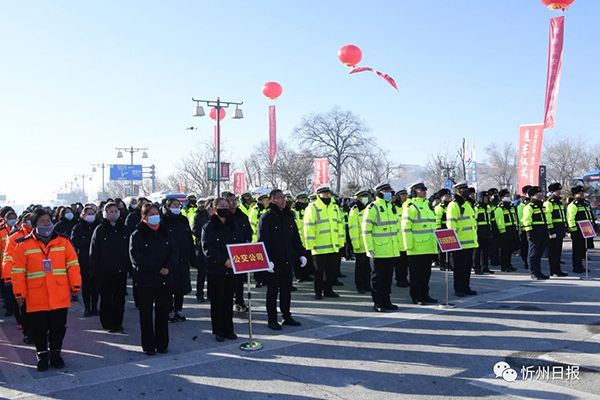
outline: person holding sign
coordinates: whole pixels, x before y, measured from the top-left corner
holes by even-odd
[[[422,305],[426,303],[437,303],[437,300],[429,297],[429,283],[431,275],[431,266],[433,255],[438,254],[438,246],[434,232],[436,228],[436,216],[434,211],[427,199],[427,188],[422,179],[410,186],[412,200],[404,209],[402,215],[402,235],[406,248],[410,272],[410,295],[414,304]]]
[[[273,264],[273,270],[267,274],[267,284],[266,305],[268,317],[268,327],[273,330],[282,330],[281,326],[277,320],[277,297],[279,292],[280,308],[283,318],[283,325],[300,326],[301,323],[292,318],[290,310],[293,274],[294,266],[299,263],[301,267],[306,267],[307,261],[293,213],[286,205],[286,199],[284,193],[278,189],[273,189],[269,195],[269,207],[258,223],[257,236],[258,242],[263,242],[270,260]]]
[[[584,188],[579,185],[571,188],[571,192],[576,199],[567,206],[567,221],[569,230],[571,233],[571,239],[573,244],[572,261],[574,273],[585,273],[585,269],[583,265],[583,260],[585,259],[587,250],[586,241],[587,240],[579,228],[578,222],[583,221],[588,221],[593,225],[594,221],[589,203],[587,201],[586,202]]]
[[[34,232],[17,240],[13,255],[12,281],[14,294],[19,306],[26,300],[26,308],[30,329],[30,335],[34,342],[37,353],[37,371],[47,371],[49,362],[56,369],[64,368],[65,364],[60,354],[66,330],[67,312],[71,304],[71,294],[77,294],[81,286],[80,268],[77,255],[68,236],[55,232],[50,213],[42,207],[33,212],[31,220]]]
[[[248,237],[245,227],[238,226],[230,210],[230,203],[224,198],[217,198],[214,203],[214,213],[202,229],[201,241],[203,253],[206,259],[206,265],[208,281],[208,290],[210,294],[210,308],[212,331],[217,341],[222,342],[226,339],[235,340],[238,336],[234,333],[233,318],[233,298],[237,285],[238,280],[233,271],[227,248],[227,244],[242,243],[248,242]]]

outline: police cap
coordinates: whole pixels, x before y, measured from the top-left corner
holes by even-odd
[[[510,194],[510,191],[507,189],[501,189],[498,194],[502,198]]]
[[[360,188],[354,195],[355,197],[368,196],[369,194],[368,189],[364,188]]]
[[[584,192],[584,190],[583,186],[579,185],[576,186],[571,188],[571,193],[574,195],[578,193]]]
[[[300,192],[302,193],[298,193],[295,197],[296,200],[304,198],[308,198],[308,194],[304,192]]]
[[[331,188],[327,185],[323,185],[318,188],[317,188],[316,192],[317,194],[324,193],[332,193],[332,192]]]
[[[556,182],[554,183],[553,183],[548,186],[548,190],[551,192],[553,192],[558,190],[562,190],[562,185],[560,183]]]
[[[454,189],[458,190],[461,189],[469,189],[468,182],[466,180],[462,180],[464,181],[458,182],[458,183],[454,185]]]
[[[388,190],[393,191],[393,189],[389,183],[387,182],[380,182],[374,189],[375,191],[380,192],[384,190]]]
[[[531,185],[525,185],[527,186],[523,186],[522,190],[522,194],[526,195],[528,192],[528,191],[531,187]]]
[[[533,196],[539,193],[542,193],[542,191],[541,187],[537,186],[531,186],[528,190],[527,192],[528,196],[532,197]]]
[[[451,191],[450,190],[446,188],[443,188],[439,190],[437,194],[438,194],[439,197],[441,197],[445,195],[450,195],[451,193]]]

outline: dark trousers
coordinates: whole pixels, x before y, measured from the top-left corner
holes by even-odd
[[[499,234],[495,234],[495,236],[489,239],[489,251],[490,265],[497,266],[501,264],[500,259],[500,255]]]
[[[438,251],[438,260],[440,268],[444,269],[449,268],[451,268],[451,265],[450,260],[448,256],[449,253],[445,253],[440,251]]]
[[[196,296],[202,296],[204,295],[204,291],[206,278],[206,269],[205,265],[202,261],[197,268],[196,292]]]
[[[184,295],[180,294],[174,294],[173,296],[173,300],[172,311],[174,312],[178,311],[182,311],[182,309],[184,301]]]
[[[474,256],[474,267],[477,271],[483,268],[487,268],[489,265],[489,238],[483,236],[479,236],[478,241],[479,247],[475,248],[473,252]]]
[[[58,350],[62,349],[63,340],[66,332],[67,315],[68,307],[49,311],[41,311],[28,313],[28,317],[31,331],[29,336],[33,339],[37,352],[48,351],[48,344],[50,350]]]
[[[225,335],[234,332],[233,323],[233,295],[238,281],[236,276],[228,274],[224,275],[208,274],[208,289],[210,293],[210,310],[212,329],[213,334],[218,335]],[[247,279],[245,274],[239,274],[243,277]]]
[[[582,270],[586,270],[583,262],[586,256],[587,246],[587,240],[583,236],[579,228],[577,231],[571,232],[572,246],[572,257],[573,271]]]
[[[399,262],[398,257],[393,257],[389,258],[370,258],[371,274],[371,288],[373,301],[376,306],[383,306],[391,304],[391,301],[390,297],[392,280],[395,266]]]
[[[1,285],[2,297],[4,302],[4,306],[7,312],[15,312],[17,305],[14,294],[12,288],[12,284],[8,283],[8,285],[3,278],[0,284]]]
[[[22,306],[18,306],[18,304],[15,308],[15,317],[19,325],[20,323],[22,327],[22,331],[24,336],[28,336],[30,333],[30,325],[28,315],[26,311],[26,306],[25,302]]]
[[[428,255],[413,255],[407,257],[410,270],[410,295],[413,301],[422,301],[429,297],[429,283],[431,275],[431,267],[432,255],[426,254]]]
[[[521,232],[519,236],[520,248],[521,258],[525,264],[526,267],[528,267],[528,262],[529,242],[527,238],[526,232]]]
[[[562,254],[563,238],[557,238],[548,240],[548,259],[550,267],[550,274],[556,274],[561,272],[561,268],[560,261]]]
[[[512,254],[513,248],[514,243],[512,238],[510,238],[508,234],[502,234],[498,241],[499,245],[500,253],[500,260],[501,270],[505,270],[511,267]]]
[[[316,294],[321,294],[325,291],[326,292],[332,291],[332,285],[337,278],[337,270],[339,262],[339,253],[329,253],[325,254],[315,255],[313,259],[316,270],[314,281],[314,289]]]
[[[470,285],[470,278],[473,256],[473,248],[469,249],[464,249],[453,252],[454,263],[453,276],[455,292],[461,293],[465,293],[471,290]]]
[[[144,351],[153,351],[157,349],[167,349],[169,342],[168,319],[172,304],[172,294],[170,285],[156,287],[138,287],[138,299],[140,319],[142,347]],[[153,309],[154,311],[154,322],[153,319]]]
[[[100,321],[104,329],[113,329],[121,327],[123,323],[125,300],[125,296],[127,281],[127,273],[119,273],[114,275],[104,276],[100,276],[97,278],[100,294]]]
[[[303,280],[308,280],[310,277],[310,275],[314,275],[314,267],[313,258],[309,251],[306,251],[304,255],[307,260],[307,263],[305,267],[300,267],[300,264],[298,263],[294,266],[294,270],[296,279]]]
[[[542,274],[541,265],[541,260],[543,252],[543,248],[546,242],[546,239],[536,239],[528,241],[528,263],[531,274],[538,276]]]
[[[244,294],[244,284],[247,280],[247,276],[244,274],[234,275],[234,282],[235,280],[234,288],[234,292],[235,304],[240,305],[245,305]],[[254,273],[255,279],[257,282],[261,282],[262,284],[266,284],[266,278],[264,270],[263,272]]]
[[[397,258],[397,262],[394,269],[395,271],[395,278],[396,282],[404,282],[408,281],[408,275],[409,265],[407,256],[406,252],[401,252],[399,257]]]
[[[94,310],[98,308],[99,290],[98,284],[96,279],[91,277],[88,268],[82,268],[81,271],[82,284],[81,285],[81,294],[83,298],[84,306],[86,310]]]
[[[370,290],[370,276],[371,270],[368,257],[367,257],[366,253],[355,253],[355,285],[358,290]]]
[[[279,294],[279,304],[281,313],[284,319],[288,319],[291,315],[290,311],[292,282],[293,276],[293,270],[291,265],[279,264],[275,264],[274,273],[268,273],[267,282],[266,305],[269,322],[277,322],[277,298]]]
[[[338,277],[341,273],[341,267],[342,253],[346,252],[345,251],[343,246],[338,253],[338,256],[336,268],[335,280],[337,280]],[[346,257],[344,254],[344,258]]]

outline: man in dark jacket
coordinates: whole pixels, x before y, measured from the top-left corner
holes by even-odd
[[[209,210],[203,206],[199,206],[194,218],[192,229],[193,234],[195,238],[195,249],[197,260],[195,267],[197,268],[196,297],[199,303],[204,303],[205,301],[204,292],[206,276],[206,260],[202,250],[201,241],[202,229],[205,224],[208,223],[210,217]]]
[[[264,242],[270,260],[275,266],[267,278],[267,288],[266,303],[269,329],[282,330],[281,326],[277,321],[277,309],[276,305],[278,292],[280,299],[280,309],[283,316],[283,325],[298,326],[302,324],[292,318],[290,308],[294,264],[300,263],[303,268],[306,264],[305,250],[302,244],[293,213],[286,205],[285,196],[281,190],[275,188],[269,195],[270,204],[268,210],[261,218],[258,225],[258,242]]]
[[[83,210],[81,217],[80,222],[74,226],[71,235],[71,241],[77,253],[81,271],[82,283],[82,287],[81,294],[82,294],[85,308],[84,317],[88,317],[92,315],[99,315],[97,304],[98,304],[99,291],[96,279],[92,278],[90,270],[90,245],[94,231],[98,225],[98,221],[92,207],[86,206]]]

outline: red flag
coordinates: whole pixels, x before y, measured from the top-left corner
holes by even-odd
[[[314,184],[315,190],[320,186],[329,182],[328,175],[328,161],[325,157],[320,159],[314,159]]]
[[[241,172],[237,172],[233,174],[234,184],[233,189],[234,187],[234,194],[238,195],[244,193],[246,189],[245,188],[246,184],[245,183],[245,173]]]
[[[355,67],[350,70],[349,74],[353,74],[355,73],[367,71],[371,71],[375,73],[382,78],[398,91],[399,91],[397,85],[395,81],[392,77],[387,74],[373,69],[374,68],[366,67]]]
[[[518,186],[519,192],[524,186],[528,185],[537,186],[539,183],[539,169],[542,145],[543,133],[544,128],[542,124],[537,124],[533,125],[523,125],[519,126],[519,154],[518,177]]]
[[[269,108],[269,149],[270,165],[271,167],[275,164],[277,155],[276,120],[276,112],[275,105],[270,105]]]
[[[219,147],[218,135],[217,130],[217,126],[215,123],[214,130],[214,157],[215,161],[217,158],[217,154]]]
[[[562,63],[562,58],[564,39],[564,16],[550,19],[549,50],[548,60],[547,79],[545,100],[544,123],[544,129],[554,128],[556,108],[558,98]]]

